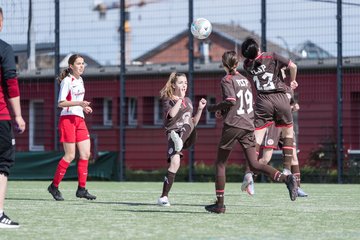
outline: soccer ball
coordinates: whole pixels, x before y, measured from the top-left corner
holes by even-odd
[[[212,30],[212,26],[210,22],[207,19],[203,18],[199,18],[195,20],[194,20],[192,24],[191,25],[191,31],[194,37],[198,39],[204,39],[208,37],[211,34]]]

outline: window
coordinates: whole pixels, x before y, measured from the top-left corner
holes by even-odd
[[[112,99],[108,98],[104,98],[103,101],[103,125],[106,126],[112,126]]]
[[[216,121],[215,112],[212,112],[206,111],[206,124],[216,124]],[[207,99],[207,105],[216,104],[216,98],[211,96],[208,96]]]
[[[163,123],[163,110],[162,99],[161,101],[160,97],[155,97],[154,100],[154,125],[162,125]]]
[[[43,100],[32,100],[31,102],[30,100],[29,113],[29,150],[32,151],[44,151],[44,144],[45,138],[44,140],[45,133],[44,129],[45,123],[44,108],[44,104]]]
[[[137,124],[137,99],[135,98],[128,98],[128,125],[132,126],[136,126]]]

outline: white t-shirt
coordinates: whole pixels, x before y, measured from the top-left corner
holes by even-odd
[[[65,100],[70,101],[83,101],[85,93],[84,82],[83,84],[83,80],[80,76],[77,80],[74,76],[70,75],[66,77],[61,81],[59,95],[58,99],[58,103]],[[76,115],[81,117],[84,118],[83,108],[80,106],[73,106],[71,107],[63,107],[60,116],[71,115]]]

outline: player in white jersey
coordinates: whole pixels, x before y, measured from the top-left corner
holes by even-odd
[[[96,199],[96,196],[90,194],[85,187],[88,173],[88,162],[90,155],[90,146],[91,146],[89,133],[84,118],[84,112],[88,114],[92,113],[92,109],[90,106],[90,102],[84,100],[85,90],[83,80],[81,76],[84,71],[85,65],[83,57],[77,54],[73,54],[68,61],[69,67],[62,72],[59,77],[60,87],[58,102],[58,106],[62,108],[59,123],[60,143],[62,141],[65,154],[58,164],[52,183],[49,185],[48,190],[55,200],[60,201],[64,200],[61,193],[58,188],[59,185],[64,176],[69,165],[74,160],[77,146],[79,151],[79,156],[77,172],[78,172],[78,188],[75,195],[80,198],[85,198],[91,200]]]

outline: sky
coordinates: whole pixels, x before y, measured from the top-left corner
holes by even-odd
[[[336,23],[336,4],[306,0],[292,0],[290,5],[286,0],[267,0],[267,36],[269,40],[293,49],[299,44],[305,41],[310,40],[336,56]],[[93,11],[94,1],[90,0],[75,1],[71,0],[60,0],[60,7],[60,49],[61,53],[78,52],[88,54],[102,64],[118,64],[120,43],[118,30],[120,19],[118,10],[108,10],[105,19],[100,19],[98,12]],[[136,58],[188,28],[188,0],[148,0],[149,3],[141,7],[134,6],[129,7],[131,32],[128,36],[128,46],[131,51],[131,59]],[[258,34],[261,34],[261,0],[248,1],[240,0],[236,1],[232,0],[211,1],[207,0],[194,0],[194,18],[203,17],[215,23],[238,24]],[[0,0],[0,5],[3,9],[5,14],[5,25],[0,37],[11,44],[26,43],[27,39],[28,13],[28,0]],[[344,56],[360,56],[360,6],[354,6],[343,4],[343,50]],[[32,0],[36,42],[54,42],[54,1],[46,0]],[[134,4],[140,0],[128,0],[126,4]],[[345,3],[360,3],[356,0],[346,0]],[[112,0],[104,0],[103,3],[112,3]]]

